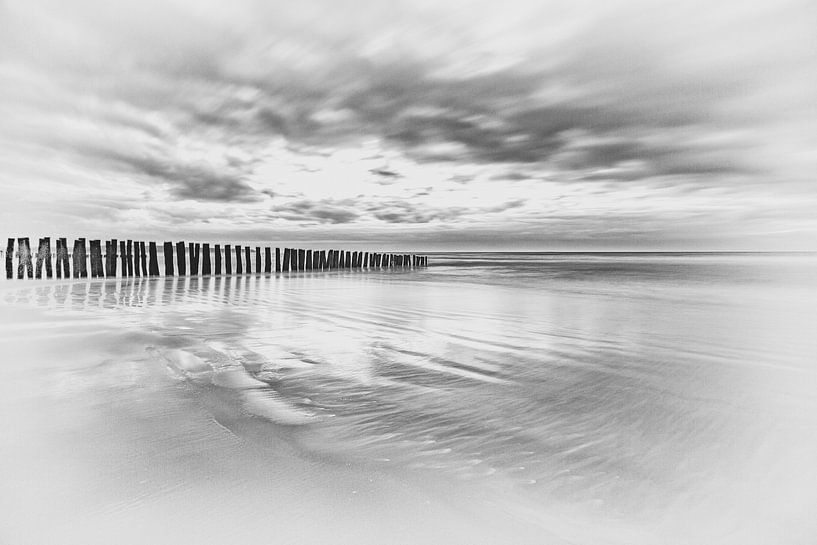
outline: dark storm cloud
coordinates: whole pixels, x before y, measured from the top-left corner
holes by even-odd
[[[233,166],[217,167],[181,161],[135,150],[133,152],[88,146],[79,150],[84,156],[90,156],[115,168],[123,169],[129,172],[167,185],[169,192],[178,199],[186,199],[202,201],[231,202],[251,202],[259,200],[263,197],[245,182],[241,171],[244,165],[240,162]]]
[[[271,209],[276,216],[294,221],[339,224],[350,223],[357,219],[359,215],[355,210],[356,202],[351,199],[336,200],[332,199],[323,199],[315,201],[304,199],[276,206]]]

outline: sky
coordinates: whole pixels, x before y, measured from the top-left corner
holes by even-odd
[[[451,250],[817,250],[817,4],[812,0],[730,1],[446,1],[416,0],[180,1],[0,0],[0,235],[240,242],[300,242],[306,245],[420,251]]]

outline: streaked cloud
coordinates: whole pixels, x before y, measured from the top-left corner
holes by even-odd
[[[597,2],[377,2],[313,0],[295,4],[279,2],[59,2],[51,1],[0,3],[0,197],[15,210],[1,221],[8,233],[34,229],[102,230],[129,221],[150,232],[195,236],[369,240],[476,247],[509,241],[540,248],[638,247],[755,248],[815,247],[817,221],[804,203],[817,206],[817,46],[812,36],[817,10],[809,1],[688,3],[625,1]],[[92,198],[98,203],[128,202],[88,217],[65,210],[85,210]]]

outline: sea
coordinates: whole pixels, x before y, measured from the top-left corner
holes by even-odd
[[[0,281],[0,542],[4,544],[336,544],[813,545],[817,534],[817,254],[732,253],[436,253],[422,269],[350,270],[211,277]]]

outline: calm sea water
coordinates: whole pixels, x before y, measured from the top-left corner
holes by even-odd
[[[431,268],[414,271],[352,271],[232,277],[90,281],[4,281],[0,286],[0,424],[4,430],[0,440],[0,543],[333,543],[812,544],[817,538],[817,259],[814,255],[722,254],[432,254]]]

